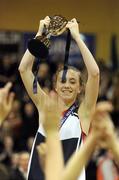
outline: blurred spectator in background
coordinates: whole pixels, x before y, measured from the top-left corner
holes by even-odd
[[[1,138],[5,139],[3,138],[6,136],[11,136],[13,138],[14,144],[14,148],[15,150],[19,150],[20,148],[19,149],[20,144],[19,142],[21,134],[22,134],[21,130],[22,122],[20,114],[14,113],[16,112],[11,111],[10,113],[4,122],[1,129],[0,134]]]
[[[116,163],[115,163],[113,155],[111,152],[105,150],[103,154],[98,158],[97,171],[97,180],[119,180],[119,174]]]
[[[100,75],[100,85],[99,94],[98,101],[104,100],[108,100],[108,91],[111,85],[111,76],[112,74],[110,69],[105,63],[104,65],[104,60],[100,59],[102,60],[99,60],[98,64],[101,72]]]
[[[116,127],[118,126],[119,128],[119,70],[115,75],[114,80],[113,78],[112,91],[112,96],[111,100],[113,104],[114,108],[111,114],[111,116]]]
[[[26,176],[28,164],[29,158],[29,153],[27,152],[22,152],[20,153],[19,154],[19,160],[18,167],[13,169],[12,170],[10,174],[10,179],[8,180],[26,180]]]
[[[0,72],[0,85],[1,87],[5,85],[8,81],[11,81],[13,84],[16,80],[17,66],[17,62],[14,61],[10,55],[4,55],[2,60],[1,63],[0,67],[1,65]]]
[[[17,153],[13,152],[11,159],[11,169],[15,169],[18,168],[19,162],[19,153]]]
[[[6,83],[10,81],[13,84],[12,89],[15,92],[16,96],[16,97],[21,98],[20,95],[21,97],[22,93],[21,89],[23,89],[23,86],[21,82],[21,79],[17,70],[18,62],[18,61],[14,55],[10,54],[6,54],[4,55],[3,55],[1,60],[0,63],[0,87],[3,87]]]
[[[6,136],[5,138],[4,136],[3,145],[3,150],[0,154],[0,162],[7,166],[9,169],[11,165],[11,159],[13,151],[14,145],[13,138],[10,136]]]
[[[27,143],[27,149],[30,154],[33,144],[34,140],[34,136],[33,138],[32,136],[28,138]]]
[[[22,132],[22,137],[23,135],[25,139],[26,137],[26,139],[31,136],[35,136],[38,125],[38,124],[36,116],[37,114],[33,104],[30,100],[29,102],[25,103],[24,106],[22,114],[23,121]],[[34,124],[34,120],[36,121]]]
[[[31,102],[28,97],[27,99],[27,94],[25,94],[25,96],[23,97],[25,97],[23,102],[22,103],[21,111],[22,123],[20,130],[20,135],[19,139],[20,139],[18,143],[19,143],[19,150],[27,150],[28,148],[27,141],[29,138],[30,137],[34,137],[36,133],[38,126],[38,114],[36,109],[32,102]],[[35,119],[35,124],[34,122]]]
[[[46,87],[50,89],[51,89],[52,82],[51,79],[51,75],[50,68],[48,63],[44,61],[45,62],[41,62],[39,67],[38,76],[38,81],[42,88],[43,86],[43,88]]]
[[[0,164],[0,179],[3,180],[9,180],[9,174],[7,168],[2,164]]]

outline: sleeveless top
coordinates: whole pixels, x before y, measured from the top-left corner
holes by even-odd
[[[80,120],[77,113],[73,112],[68,116],[68,117],[66,120],[62,125],[59,131],[60,137],[60,141],[61,139],[63,149],[64,161],[66,163],[73,153],[79,149],[79,147],[83,145],[82,132],[80,122]],[[42,124],[40,124],[39,128],[35,137],[35,139],[33,145],[29,162],[28,168],[27,179],[30,180],[45,180],[43,171],[42,170],[40,166],[40,162],[36,148],[40,143],[45,142],[45,133],[43,129]],[[78,180],[85,180],[85,171],[84,168]],[[55,150],[54,151],[55,153]]]

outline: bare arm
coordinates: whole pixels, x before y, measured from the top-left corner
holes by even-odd
[[[11,81],[10,83],[9,81],[4,87],[0,89],[0,125],[1,125],[10,112],[11,111],[14,98],[14,93],[9,92],[12,85]]]
[[[99,69],[96,63],[94,58],[89,50],[85,44],[82,40],[80,36],[79,31],[78,25],[76,21],[76,19],[74,19],[68,23],[67,26],[70,30],[71,33],[79,48],[83,58],[85,64],[88,72],[88,79],[86,84],[85,93],[84,101],[82,103],[79,110],[79,115],[82,121],[82,126],[83,130],[87,135],[90,126],[90,122],[89,118],[91,113],[94,111],[98,95],[99,85]]]
[[[43,109],[43,113],[42,122],[46,135],[46,147],[45,164],[45,179],[48,180],[61,180],[61,177],[63,169],[63,155],[62,151],[61,142],[59,139],[59,128],[60,112],[59,107],[57,101],[57,97],[56,99],[53,95],[52,97],[48,98],[44,105]],[[40,153],[40,148],[39,151]]]
[[[27,91],[29,95],[33,101],[37,108],[42,106],[42,102],[43,102],[46,95],[45,94],[42,90],[40,86],[37,83],[38,93],[36,94],[33,93],[33,86],[34,76],[32,72],[32,68],[34,59],[33,55],[31,55],[31,54],[27,49],[23,57],[19,66],[19,70],[22,80]]]
[[[41,108],[42,106],[42,104],[45,98],[47,98],[47,96],[42,90],[40,86],[38,84],[38,93],[36,94],[33,93],[33,86],[34,76],[32,72],[32,68],[34,60],[35,59],[33,55],[27,50],[26,51],[23,57],[19,66],[19,71],[25,87],[29,95],[33,101],[37,108]],[[42,33],[42,29],[43,31],[44,24],[47,24],[49,20],[48,18],[47,20],[47,16],[45,19],[40,21],[39,29],[37,35],[41,35]]]
[[[111,150],[111,151],[113,155],[114,159],[119,166],[119,140],[117,134],[114,132],[116,132],[111,118],[109,114],[107,113],[104,117],[104,115],[97,120],[100,121],[98,120],[102,121],[104,121],[99,123],[104,123],[101,125],[106,127],[105,128],[103,132],[102,131],[103,137],[99,143],[99,144],[102,148],[106,148],[107,150]],[[99,102],[97,106],[99,105],[101,108],[100,107],[101,111],[104,111],[104,107],[105,109],[104,104],[106,107],[106,102]],[[110,108],[109,110],[111,111],[112,110],[111,105],[108,101],[107,104],[109,104]]]
[[[106,125],[105,132],[104,136],[105,134],[103,145],[104,143],[104,147],[105,145],[107,149],[111,150],[112,153],[115,161],[118,165],[119,167],[119,140],[116,133],[115,132],[114,126],[110,117],[109,115],[107,121]]]
[[[61,178],[63,167],[63,158],[61,145],[61,141],[59,139],[59,133],[55,131],[53,131],[47,134],[47,139],[46,141],[47,145],[46,162],[45,172],[46,176],[46,180],[61,180]]]
[[[80,37],[80,35],[78,35],[76,39],[76,41],[80,49],[81,53],[83,57],[84,62],[86,66],[88,73],[88,79],[86,85],[85,93],[85,97],[84,102],[87,109],[95,107],[97,99],[99,86],[99,69],[96,63],[94,58],[89,50],[85,44]]]

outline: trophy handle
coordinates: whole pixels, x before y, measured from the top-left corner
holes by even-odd
[[[47,58],[47,57],[49,53],[49,49],[50,43],[48,38],[44,36],[44,38],[40,36],[38,36],[34,39],[29,40],[28,45],[28,49],[32,55],[33,55],[37,58],[41,58],[42,59]]]

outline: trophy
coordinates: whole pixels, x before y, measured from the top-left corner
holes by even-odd
[[[50,37],[53,36],[57,36],[63,33],[66,29],[66,25],[68,22],[68,20],[64,17],[60,15],[55,15],[51,17],[50,18],[50,23],[48,27],[49,28],[45,27],[44,28],[42,36],[38,36],[34,39],[31,39],[28,43],[28,48],[32,55],[33,55],[37,58],[43,58],[41,59],[47,58],[48,54],[49,54],[50,42]]]

